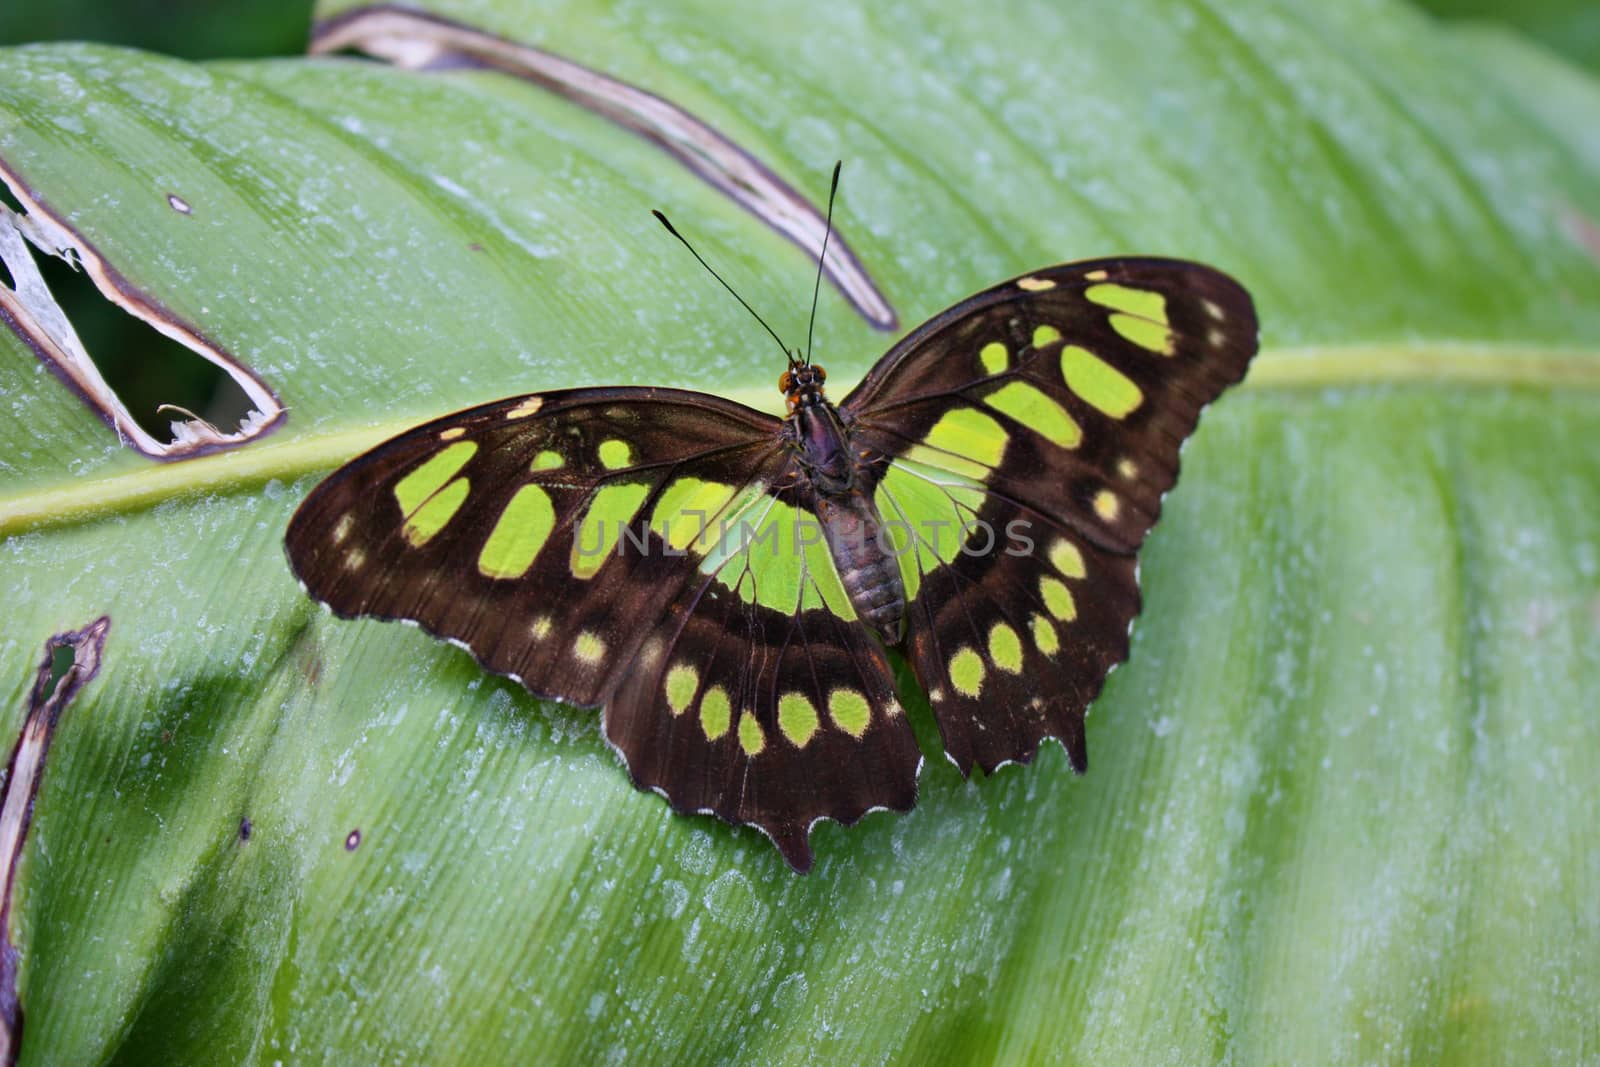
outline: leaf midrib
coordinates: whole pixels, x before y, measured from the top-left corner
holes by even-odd
[[[409,416],[369,426],[263,441],[246,447],[184,461],[153,465],[67,484],[0,496],[0,539],[44,527],[88,522],[114,514],[140,511],[176,497],[207,492],[238,491],[335,467],[424,420]],[[1250,390],[1312,389],[1379,385],[1504,386],[1559,387],[1600,391],[1600,350],[1459,342],[1421,345],[1309,346],[1279,349],[1257,357],[1240,388]],[[762,410],[773,410],[775,390],[749,388],[727,391],[727,397]],[[851,383],[842,383],[836,395],[845,395]]]

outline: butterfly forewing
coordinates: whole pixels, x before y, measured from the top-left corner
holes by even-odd
[[[1086,763],[1082,716],[1110,669],[1127,655],[1129,625],[1140,608],[1134,557],[1177,476],[1179,451],[1205,405],[1241,377],[1256,349],[1256,319],[1247,293],[1226,275],[1189,262],[1118,258],[1050,268],[987,290],[935,318],[891,350],[840,407],[875,472],[878,509],[896,527],[909,603],[907,642],[919,679],[928,689],[947,751],[961,769],[1030,760],[1043,736],[1061,737],[1079,769]]]

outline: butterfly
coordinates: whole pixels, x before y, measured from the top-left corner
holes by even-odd
[[[1046,737],[1061,741],[1075,771],[1086,770],[1085,714],[1109,670],[1128,656],[1130,627],[1140,607],[1136,555],[1178,473],[1179,451],[1206,405],[1242,376],[1257,348],[1257,321],[1249,294],[1227,275],[1190,261],[1111,257],[1047,267],[976,293],[909,332],[837,405],[827,396],[825,368],[779,342],[787,362],[778,384],[788,411],[780,418],[707,393],[652,387],[574,388],[517,396],[447,415],[391,439],[342,467],[313,489],[290,521],[285,541],[290,564],[310,595],[340,616],[411,620],[539,696],[602,709],[602,729],[636,786],[661,793],[678,813],[707,813],[762,830],[796,871],[811,868],[810,829],[823,818],[849,825],[871,811],[912,809],[923,757],[896,689],[888,649],[904,656],[927,695],[946,755],[963,774],[1031,760]]]

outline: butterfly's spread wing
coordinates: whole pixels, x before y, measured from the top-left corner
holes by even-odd
[[[1086,766],[1083,715],[1111,667],[1127,656],[1129,625],[1140,607],[1135,555],[1177,476],[1179,451],[1204,406],[1243,374],[1257,346],[1257,324],[1249,296],[1233,279],[1194,263],[1154,259],[1108,259],[1050,268],[987,290],[926,323],[893,349],[840,406],[878,477],[874,498],[898,548],[909,599],[907,639],[915,671],[929,692],[947,751],[962,770],[1031,759],[1044,736],[1059,737],[1079,770]]]
[[[872,808],[910,809],[920,755],[894,697],[890,666],[851,610],[794,475],[792,455],[776,418],[703,394],[661,389],[577,389],[506,400],[445,417],[395,438],[338,471],[312,492],[291,521],[286,540],[292,566],[313,596],[341,615],[410,620],[469,649],[486,668],[515,677],[536,694],[604,708],[604,729],[638,785],[660,791],[679,811],[704,811],[764,829],[796,867],[809,867],[808,828],[821,817],[850,822]]]

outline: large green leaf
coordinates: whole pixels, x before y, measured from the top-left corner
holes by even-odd
[[[1133,651],[1090,716],[1091,773],[1075,779],[1059,750],[972,784],[930,763],[917,812],[817,830],[818,870],[798,878],[756,834],[681,816],[630,787],[588,713],[541,703],[410,628],[331,620],[296,589],[279,548],[286,517],[315,477],[387,432],[462,404],[523,391],[598,382],[684,384],[772,402],[776,366],[760,335],[648,217],[664,207],[787,333],[801,324],[812,264],[650,142],[573,103],[495,71],[408,72],[350,58],[198,65],[105,48],[54,46],[0,51],[0,163],[113,265],[129,291],[200,331],[277,391],[289,413],[275,433],[213,456],[159,464],[128,450],[13,337],[0,330],[1,697],[14,733],[46,637],[110,615],[103,666],[59,726],[11,912],[21,956],[25,1062],[448,1061],[525,1056],[639,1062],[666,1060],[1573,1061],[1593,1053],[1600,975],[1600,415],[1600,166],[1585,128],[1600,89],[1568,73],[1554,97],[1528,90],[1542,56],[1452,36],[1397,3],[1178,2],[971,7],[781,4],[726,16],[724,4],[569,4],[548,12],[464,0],[432,5],[440,16],[571,57],[687,108],[814,199],[842,155],[841,230],[907,325],[1000,276],[1062,259],[1133,251],[1196,257],[1235,273],[1257,294],[1266,348],[1249,382],[1208,412],[1145,557],[1146,610]],[[890,339],[825,293],[817,344],[836,379],[861,374]]]

